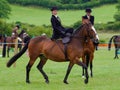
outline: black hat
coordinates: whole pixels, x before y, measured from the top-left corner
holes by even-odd
[[[57,7],[53,7],[52,6],[51,11],[58,10],[58,8]]]
[[[92,12],[93,11],[89,8],[88,8],[84,11],[88,12]]]

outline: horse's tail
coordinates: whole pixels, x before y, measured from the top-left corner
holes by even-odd
[[[7,66],[8,67],[10,67],[16,60],[17,62],[17,59],[23,55],[27,49],[29,44],[29,41],[28,41],[20,52],[15,55],[8,61]]]
[[[115,35],[111,37],[108,44],[108,50],[112,49],[111,48],[111,44],[113,39],[114,38],[118,35]]]
[[[4,36],[4,40],[2,52],[2,57],[5,57],[6,55],[6,38],[8,38]]]

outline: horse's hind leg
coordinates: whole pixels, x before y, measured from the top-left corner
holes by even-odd
[[[44,71],[43,72],[43,67],[45,64],[47,60],[47,58],[43,56],[40,56],[40,60],[41,59],[38,65],[37,66],[38,69],[42,74],[44,78],[46,83],[49,83],[49,81],[48,77]]]
[[[63,82],[67,84],[68,84],[67,79],[72,68],[74,64],[70,62],[68,68]]]
[[[118,49],[115,49],[115,55],[114,59],[117,59],[115,58],[119,59],[118,54]]]
[[[9,55],[10,47],[8,45],[7,50],[7,57],[9,57]]]
[[[29,76],[30,71],[32,66],[33,66],[34,63],[37,58],[31,59],[30,57],[30,60],[26,67],[26,83],[30,83]]]

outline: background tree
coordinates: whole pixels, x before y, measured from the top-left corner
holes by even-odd
[[[9,18],[8,14],[9,15],[11,11],[11,9],[8,2],[5,0],[0,0],[0,18]]]
[[[116,8],[118,9],[117,13],[114,15],[115,21],[120,21],[120,0],[118,0],[118,4]]]

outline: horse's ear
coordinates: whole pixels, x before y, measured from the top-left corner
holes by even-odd
[[[89,20],[84,16],[82,16],[82,24],[88,24],[89,22]]]
[[[84,16],[82,16],[82,24],[85,24],[84,20]]]

